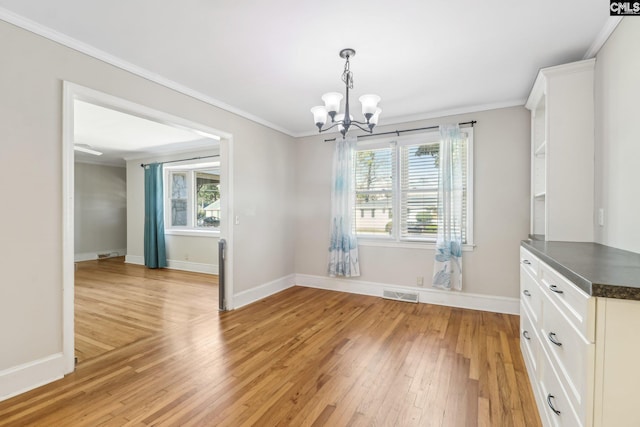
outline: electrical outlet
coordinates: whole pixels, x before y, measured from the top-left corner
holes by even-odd
[[[416,278],[416,282],[417,286],[423,286],[424,284],[424,278],[423,276],[419,276]]]

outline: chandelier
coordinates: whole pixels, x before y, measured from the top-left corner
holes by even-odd
[[[362,105],[362,113],[366,121],[364,122],[353,120],[353,116],[350,115],[349,94],[349,90],[353,88],[353,74],[350,70],[350,58],[355,56],[355,50],[347,48],[340,51],[339,56],[345,60],[344,70],[342,76],[342,80],[345,84],[345,106],[344,113],[339,113],[340,105],[344,95],[336,92],[330,92],[323,95],[324,106],[315,106],[311,110],[314,117],[314,121],[320,132],[324,132],[337,126],[343,137],[344,137],[352,125],[368,133],[372,133],[375,126],[378,122],[379,116],[382,111],[377,106],[381,99],[379,96],[371,94],[363,95],[358,99]],[[331,125],[323,130],[323,126],[327,123],[327,114],[331,119]]]

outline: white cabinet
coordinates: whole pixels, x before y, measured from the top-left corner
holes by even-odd
[[[593,187],[594,179],[594,84],[593,75],[595,58],[540,70],[526,104],[531,113],[531,235],[543,236],[545,240],[593,242],[594,214]]]
[[[562,275],[522,247],[520,257],[521,293],[521,349],[543,425],[550,426],[609,427],[640,426],[640,350],[640,301],[591,297]]]

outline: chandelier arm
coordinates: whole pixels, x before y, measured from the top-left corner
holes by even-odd
[[[319,130],[319,134],[320,133],[327,131],[340,125],[344,123],[343,122],[342,120],[338,121],[335,121],[330,127],[322,129]]]
[[[372,133],[372,129],[366,129],[359,125],[364,123],[357,122],[352,120],[351,125],[354,125],[361,130],[366,132],[368,133]]]

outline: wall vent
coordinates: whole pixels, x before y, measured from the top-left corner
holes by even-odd
[[[418,303],[419,297],[417,293],[411,293],[401,292],[389,290],[383,290],[383,298],[392,300],[401,301],[407,302]]]

